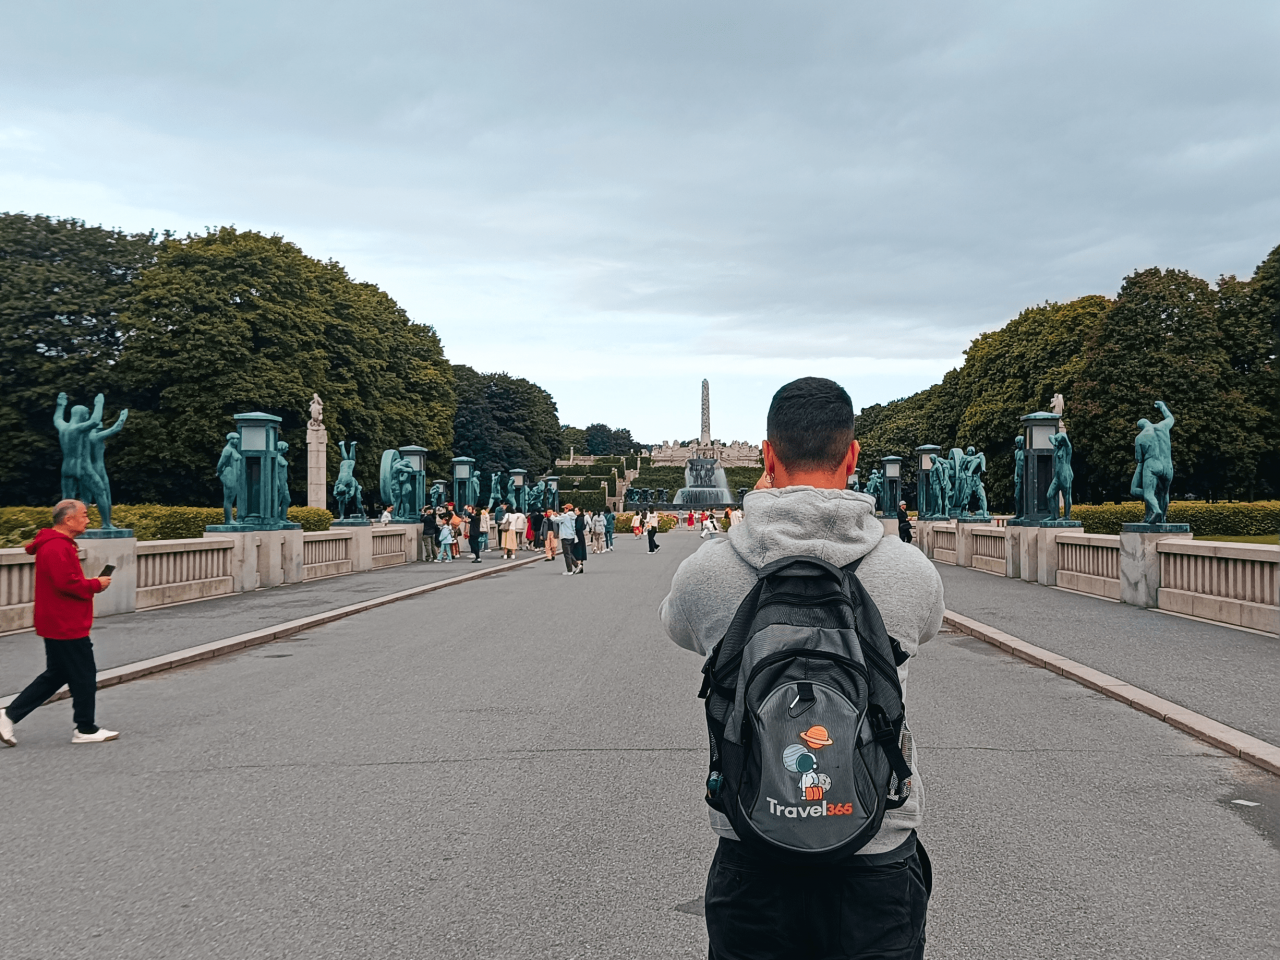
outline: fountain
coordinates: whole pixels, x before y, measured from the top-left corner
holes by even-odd
[[[685,473],[686,486],[678,491],[672,503],[677,506],[726,506],[734,503],[734,497],[729,489],[725,472],[716,459],[691,458],[686,462]]]

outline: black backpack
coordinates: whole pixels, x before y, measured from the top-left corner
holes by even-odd
[[[888,636],[878,610],[855,574],[861,559],[842,569],[813,556],[781,558],[760,570],[758,582],[739,607],[727,631],[705,662],[701,697],[705,699],[710,745],[710,774],[707,781],[707,804],[727,816],[741,842],[765,855],[813,863],[837,862],[865,846],[878,832],[886,809],[903,805],[910,791],[910,734],[904,728],[905,711],[896,667],[908,658],[898,642]]]

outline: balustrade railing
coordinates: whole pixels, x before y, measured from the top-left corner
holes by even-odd
[[[1280,547],[1223,542],[1170,539],[1156,544],[1161,563],[1158,608],[1280,634]]]
[[[1057,574],[1057,585],[1068,589],[1116,600],[1120,600],[1120,549],[1118,536],[1059,532],[1056,537],[1058,567]]]
[[[21,548],[0,549],[0,632],[24,629],[31,627],[34,596],[34,559]]]
[[[186,539],[137,542],[137,577],[136,608],[140,609],[228,594],[233,591],[231,568],[233,543],[230,539]]]

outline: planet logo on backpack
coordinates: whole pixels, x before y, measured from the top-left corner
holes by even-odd
[[[782,759],[787,770],[801,775],[798,784],[801,793],[800,800],[804,802],[822,801],[826,792],[831,786],[830,776],[818,772],[818,761],[814,753],[799,744],[791,744],[784,749]],[[824,727],[814,726],[800,735],[800,739],[815,750],[833,743]]]

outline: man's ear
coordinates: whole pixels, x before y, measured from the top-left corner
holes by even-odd
[[[856,469],[858,459],[860,452],[860,445],[856,439],[851,442],[849,450],[844,463],[846,477],[851,476]]]
[[[765,472],[772,475],[776,473],[777,469],[777,465],[776,454],[770,442],[767,439],[762,442],[762,450],[764,462]]]

